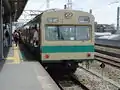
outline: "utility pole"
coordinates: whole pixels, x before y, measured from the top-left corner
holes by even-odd
[[[119,13],[120,7],[117,7],[117,30],[119,30]],[[115,2],[111,2],[109,5],[116,3],[119,3],[119,1],[113,1]]]
[[[49,6],[50,0],[46,0],[46,4],[47,2],[46,7],[48,10],[49,8]]]
[[[0,0],[0,59],[3,59],[4,58],[3,51],[3,6],[2,8],[3,4],[2,1],[4,0]]]
[[[117,7],[117,32],[119,29],[119,13],[120,7]]]

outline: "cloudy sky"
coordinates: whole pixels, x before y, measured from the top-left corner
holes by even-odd
[[[116,24],[117,12],[117,7],[120,6],[120,3],[116,3],[109,5],[112,1],[113,2],[118,0],[72,0],[73,2],[73,9],[81,10],[89,12],[89,9],[92,9],[93,11],[93,15],[95,16],[95,20],[99,23],[108,24]],[[25,8],[25,10],[45,10],[46,8],[46,0],[28,0],[28,2]],[[50,0],[50,8],[61,8],[63,9],[65,4],[67,3],[67,0]],[[23,16],[19,17],[22,18],[23,18]]]

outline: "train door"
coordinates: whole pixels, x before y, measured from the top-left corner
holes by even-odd
[[[39,38],[39,60],[41,63],[41,54],[42,56],[41,51],[41,41],[42,43],[41,39],[42,41],[41,30],[40,23],[41,25],[40,21],[37,25],[38,29],[38,33],[39,35],[38,34]]]
[[[35,27],[36,30],[34,33],[35,35],[35,32],[37,33],[37,38],[38,38],[35,45],[34,46],[35,50],[37,57],[36,55],[37,59],[39,59],[40,62],[41,60],[41,53],[40,49],[41,43],[41,37],[40,24],[37,22],[34,27]]]

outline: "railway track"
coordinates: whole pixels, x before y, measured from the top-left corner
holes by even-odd
[[[119,55],[120,51],[120,47],[117,47],[105,45],[95,44],[95,51],[100,53],[104,54],[115,57],[120,58],[120,53]]]
[[[60,80],[56,81],[58,82],[61,89],[64,90],[90,90],[88,88],[81,83],[80,82],[79,80],[78,82],[78,78],[74,75],[66,75],[68,76],[64,76],[63,79],[64,80]]]
[[[118,88],[119,88],[120,88],[120,85],[117,83],[113,81],[112,80],[102,76],[102,75],[96,72],[95,72],[92,70],[87,69],[81,65],[79,65],[79,68],[85,70],[85,71],[90,73],[92,75],[97,77],[98,78],[103,80],[103,81],[108,83]],[[92,90],[91,88],[90,90]],[[104,90],[105,90],[105,89],[104,88]],[[116,89],[115,88],[115,90],[116,90]],[[119,90],[120,89],[118,89],[118,90]]]
[[[107,63],[108,64],[112,65],[116,67],[119,67],[120,69],[120,53],[119,55],[120,51],[120,47],[116,47],[104,45],[96,44],[95,47],[95,51],[96,51],[95,55],[95,59],[100,61],[103,62]]]
[[[51,76],[56,83],[59,87],[61,90],[90,90],[80,82],[77,77],[73,74],[69,75],[71,74],[67,75],[64,75],[60,74],[62,75],[58,74],[60,75],[54,73],[52,76],[51,74]]]

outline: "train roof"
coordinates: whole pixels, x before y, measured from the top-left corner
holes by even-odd
[[[54,8],[56,9],[49,9],[44,11],[40,14],[35,17],[31,20],[22,26],[23,27],[31,23],[32,23],[38,19],[39,20],[38,18],[43,14],[49,12],[64,11],[75,11],[85,13],[89,15],[93,16],[93,15],[87,12],[78,10],[74,10],[64,9],[60,9]]]

